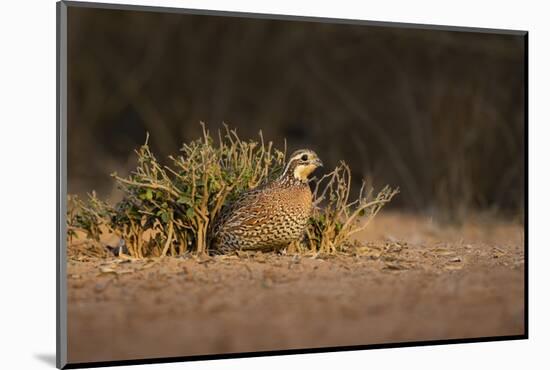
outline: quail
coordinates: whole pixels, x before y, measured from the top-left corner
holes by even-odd
[[[312,211],[312,194],[308,182],[308,176],[317,168],[323,165],[315,151],[304,149],[294,151],[289,159],[282,174],[276,179],[264,185],[246,192],[231,204],[222,209],[219,216],[213,223],[210,249],[215,252],[222,253],[237,250],[277,250],[302,237]]]

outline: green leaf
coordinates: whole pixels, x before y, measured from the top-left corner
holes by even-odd
[[[183,194],[178,198],[177,203],[181,204],[185,204],[191,206],[193,205],[191,199],[191,198],[184,194]]]
[[[193,218],[195,215],[194,209],[192,208],[188,208],[186,211],[186,216],[189,218]]]
[[[152,200],[153,198],[153,193],[151,189],[147,189],[146,191],[139,194],[139,199],[144,200]]]

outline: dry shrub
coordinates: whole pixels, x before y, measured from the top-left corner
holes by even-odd
[[[208,252],[210,226],[224,205],[231,202],[241,193],[254,188],[277,177],[284,167],[285,152],[274,148],[272,142],[265,143],[260,131],[259,141],[242,141],[236,132],[226,126],[224,132],[218,132],[217,143],[203,125],[203,137],[183,146],[178,156],[169,156],[170,163],[162,166],[150,150],[147,141],[136,152],[138,159],[137,168],[127,177],[112,175],[125,196],[117,205],[111,205],[98,199],[93,192],[85,202],[73,196],[70,200],[67,218],[69,245],[78,230],[83,231],[88,239],[98,242],[103,229],[115,234],[123,241],[128,253],[133,257],[180,255],[190,252],[201,254]],[[398,192],[387,187],[375,196],[372,189],[363,182],[358,198],[350,202],[351,171],[343,162],[330,173],[318,179],[313,179],[315,208],[304,238],[296,247],[300,251],[334,253],[343,249],[357,232],[364,229],[385,204]]]
[[[387,203],[397,194],[398,190],[387,186],[374,195],[374,189],[368,186],[367,182],[363,180],[358,197],[350,202],[351,174],[350,169],[346,163],[342,162],[332,172],[315,181],[315,186],[313,191],[315,208],[306,233],[305,244],[312,251],[317,251],[323,253],[333,253],[342,249],[347,246],[355,234],[365,229],[380,210]]]

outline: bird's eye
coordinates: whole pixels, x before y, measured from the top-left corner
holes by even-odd
[[[301,158],[302,161],[306,161],[308,160],[308,156],[307,154],[303,154]]]

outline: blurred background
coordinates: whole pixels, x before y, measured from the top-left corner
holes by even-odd
[[[281,149],[286,137],[289,150],[306,147],[316,150],[329,169],[342,159],[350,164],[357,184],[365,176],[377,187],[387,184],[402,190],[391,206],[404,210],[429,214],[440,220],[460,221],[470,214],[484,212],[506,217],[521,217],[524,206],[524,151],[525,139],[524,40],[522,36],[304,22],[69,7],[68,54],[69,119],[68,124],[68,193],[84,194],[95,189],[101,197],[116,200],[118,195],[109,173],[127,174],[136,165],[133,150],[143,143],[149,131],[151,145],[159,160],[177,152],[182,143],[199,137],[201,120],[214,132],[224,122],[237,129],[243,138],[257,138],[259,129]]]

